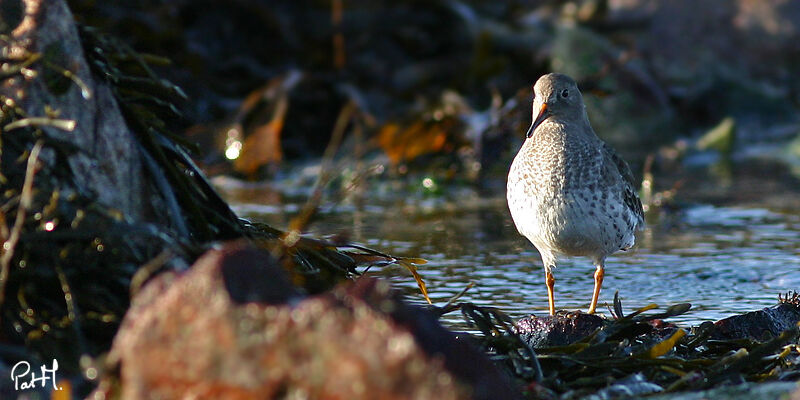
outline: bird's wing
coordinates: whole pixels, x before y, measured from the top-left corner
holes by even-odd
[[[642,205],[636,190],[636,184],[631,170],[627,163],[621,158],[613,148],[606,143],[603,143],[603,150],[604,156],[611,161],[616,167],[617,172],[623,181],[623,199],[626,207],[633,212],[636,217],[637,227],[641,229],[644,225],[644,214]]]

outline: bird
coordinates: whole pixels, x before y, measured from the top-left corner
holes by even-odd
[[[595,313],[604,274],[606,258],[615,252],[632,248],[635,243],[635,232],[644,228],[644,214],[630,167],[612,147],[599,138],[591,127],[581,93],[573,79],[561,73],[549,73],[539,78],[533,86],[532,122],[526,134],[526,138],[510,167],[507,183],[507,200],[510,213],[517,230],[535,246],[541,255],[547,288],[550,315],[555,315],[553,270],[560,256],[584,256],[590,258],[595,266],[593,293],[588,313]]]

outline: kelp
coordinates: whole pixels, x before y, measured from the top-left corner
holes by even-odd
[[[632,395],[706,389],[726,384],[775,380],[795,380],[800,374],[800,323],[773,337],[760,340],[738,338],[722,340],[713,338],[714,324],[707,322],[687,330],[662,320],[689,312],[690,304],[674,305],[659,313],[646,314],[659,307],[653,303],[624,316],[619,298],[615,295],[612,319],[603,319],[602,325],[576,342],[562,346],[532,348],[510,318],[500,310],[463,303],[457,304],[469,326],[475,330],[474,339],[516,378],[521,387],[526,387],[528,398],[578,398],[610,388],[624,386]],[[779,302],[800,308],[800,296],[796,293],[779,296]],[[554,318],[567,318],[577,313],[560,313]]]
[[[462,303],[457,305],[469,327],[477,328],[482,335],[478,340],[495,360],[500,362],[517,378],[525,382],[539,382],[544,379],[543,372],[536,353],[520,336],[514,332],[514,322],[508,315],[496,308],[477,306],[471,303]]]
[[[174,224],[184,236],[191,236],[197,242],[239,237],[244,233],[236,216],[210,185],[202,172],[192,160],[187,150],[192,145],[173,132],[176,126],[166,121],[183,119],[175,103],[187,99],[181,89],[168,81],[160,78],[152,69],[144,57],[119,40],[88,27],[82,27],[80,36],[90,65],[97,76],[105,76],[112,89],[127,123],[136,134],[136,138],[142,147],[147,170],[159,187],[160,193],[167,198]],[[149,60],[167,61],[150,56]]]
[[[0,316],[3,341],[1,357],[15,359],[58,359],[66,373],[76,374],[91,363],[90,358],[106,350],[129,303],[128,292],[131,277],[139,267],[165,247],[180,248],[178,239],[151,224],[131,221],[116,210],[95,200],[96,195],[77,183],[68,158],[81,150],[74,145],[49,134],[45,127],[69,131],[75,130],[75,121],[59,118],[59,110],[45,107],[44,115],[28,115],[15,98],[4,95],[0,106],[0,170],[2,174],[0,181],[0,238],[3,244],[0,280]],[[42,54],[23,52],[3,59],[3,81],[17,77],[46,80],[48,90],[63,91],[65,85],[76,85],[85,101],[92,95],[86,85],[75,75],[54,61],[59,49],[48,47]],[[3,46],[12,46],[13,38],[2,36]]]
[[[346,242],[332,242],[299,236],[318,204],[310,201],[306,217],[285,231],[239,219],[211,185],[190,155],[192,145],[178,136],[175,121],[182,118],[175,103],[186,100],[181,89],[156,75],[152,67],[169,61],[133,51],[129,46],[90,27],[79,27],[81,42],[95,78],[106,80],[135,139],[154,192],[161,196],[170,220],[153,223],[134,221],[114,208],[96,201],[96,194],[79,185],[68,158],[83,150],[50,134],[42,127],[75,130],[75,121],[58,118],[58,109],[46,109],[46,115],[27,115],[14,98],[2,97],[0,104],[0,197],[0,233],[2,241],[0,297],[0,358],[10,361],[58,359],[63,373],[83,377],[76,390],[83,392],[97,376],[97,359],[107,350],[134,293],[152,276],[165,269],[183,269],[215,241],[247,237],[258,246],[272,251],[295,279],[294,283],[309,293],[321,292],[344,280],[359,276],[358,267],[397,262],[411,269],[423,260],[399,258]],[[66,90],[62,85],[76,85],[86,101],[91,95],[83,82],[68,70],[50,62],[45,54],[26,54],[18,59],[3,59],[2,80],[29,74],[28,79],[52,79],[57,90]],[[45,70],[49,73],[31,74],[30,70]]]

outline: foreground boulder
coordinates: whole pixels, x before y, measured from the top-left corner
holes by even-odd
[[[338,287],[329,293],[306,298],[290,284],[281,267],[266,253],[237,243],[206,253],[186,274],[164,273],[150,283],[136,296],[115,340],[109,359],[120,366],[120,393],[122,399],[156,398],[205,398],[236,399],[288,397],[357,399],[363,398],[515,398],[509,384],[484,354],[457,340],[424,311],[401,302],[386,282],[366,277]],[[111,394],[113,385],[101,385],[100,390]]]

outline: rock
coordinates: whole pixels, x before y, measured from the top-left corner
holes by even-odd
[[[534,315],[522,318],[515,323],[515,331],[529,346],[536,348],[569,345],[587,336],[603,325],[603,319],[597,315],[576,312],[563,314],[559,313],[553,316],[538,317]]]
[[[24,19],[11,33],[11,41],[7,51],[15,58],[32,53],[42,53],[43,60],[30,66],[38,74],[27,76],[17,75],[4,80],[0,94],[16,100],[29,117],[43,116],[47,108],[54,110],[58,119],[74,121],[74,129],[67,130],[49,126],[41,127],[47,136],[74,145],[79,150],[69,157],[69,166],[75,172],[74,179],[81,189],[96,195],[98,200],[107,206],[113,206],[133,220],[141,220],[159,207],[151,201],[141,201],[147,190],[147,181],[144,177],[139,148],[123,117],[108,85],[93,76],[87,63],[72,15],[64,1],[23,0]],[[64,68],[86,85],[82,88],[63,76],[56,68]]]
[[[303,299],[295,289],[286,287],[287,280],[280,266],[266,253],[235,243],[206,253],[185,274],[166,273],[154,279],[136,296],[116,339],[108,359],[120,365],[119,393],[124,400],[148,397],[244,399],[255,398],[512,398],[519,397],[486,356],[441,327],[434,317],[421,309],[403,304],[385,281],[362,277],[355,282],[342,285],[328,293]],[[111,386],[102,386],[111,395]]]
[[[286,274],[277,263],[274,258],[260,251],[250,248],[229,247],[222,250],[222,254],[218,261],[223,284],[232,301],[237,304],[244,304],[253,302],[271,304],[283,304],[301,297],[300,291],[293,286]]]
[[[765,308],[761,310],[733,316],[720,320],[715,323],[715,329],[711,336],[714,339],[740,339],[747,338],[760,341],[770,339],[795,326],[800,322],[800,309],[797,305],[786,302],[775,306]]]

